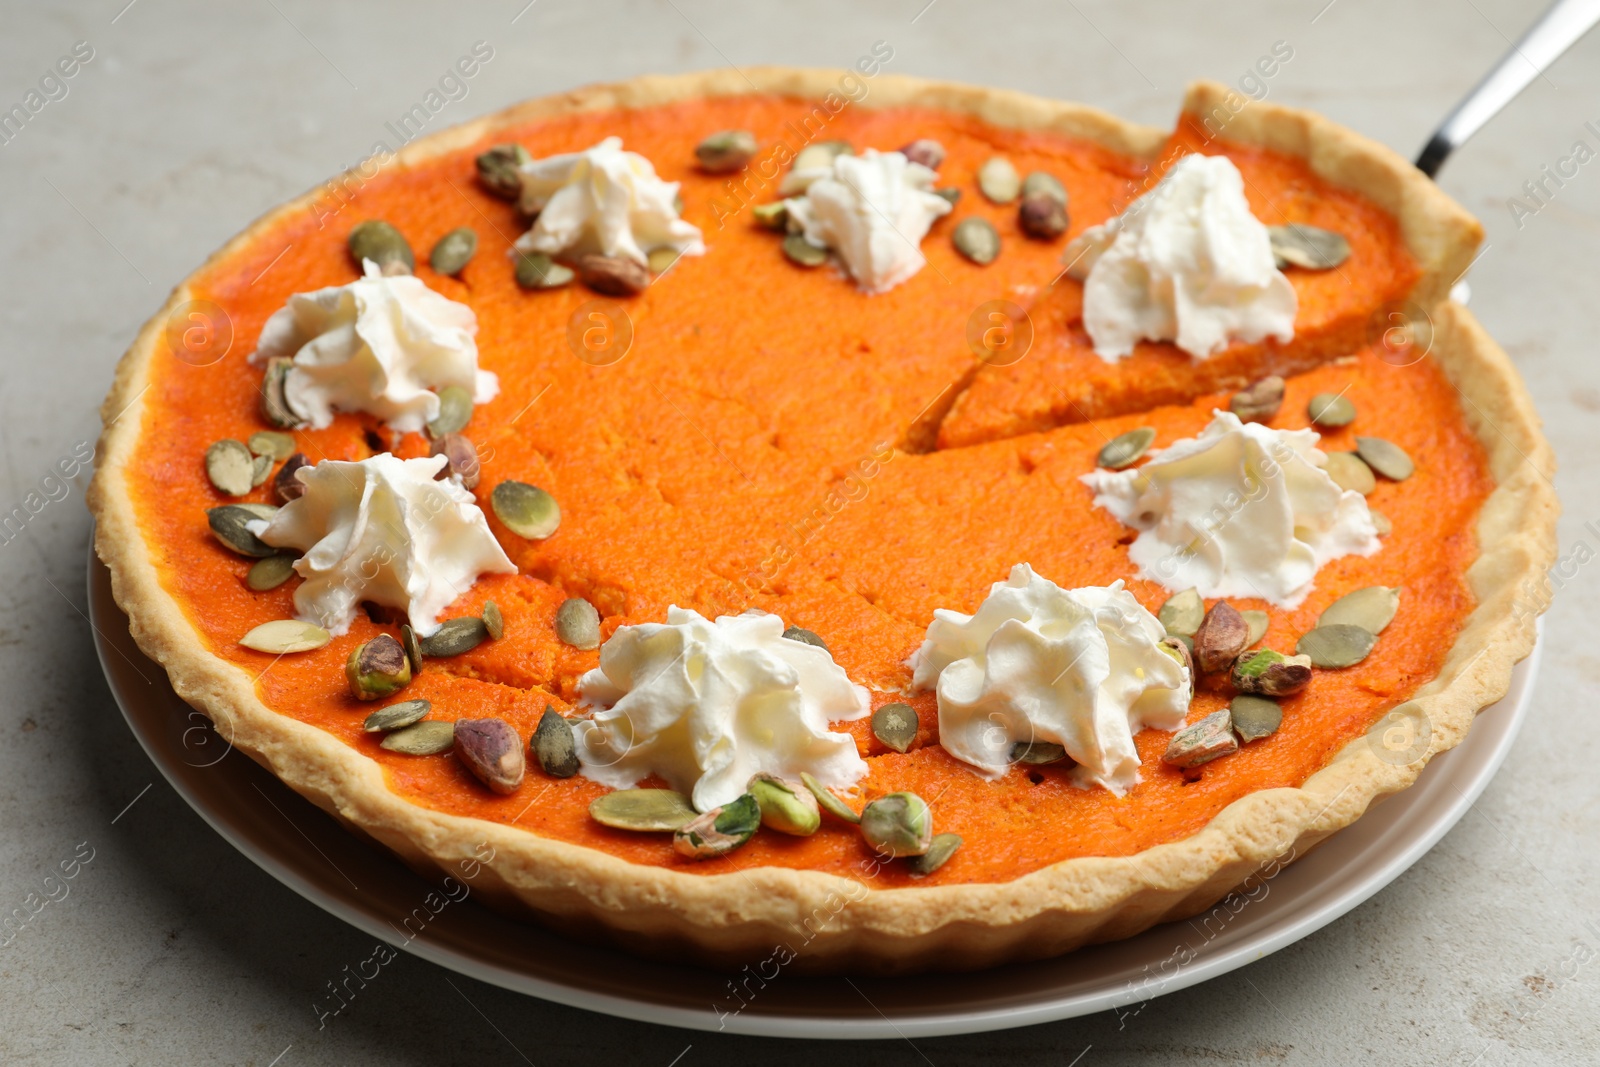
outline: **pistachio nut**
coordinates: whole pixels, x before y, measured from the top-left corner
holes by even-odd
[[[674,831],[674,848],[680,855],[693,859],[707,859],[727,854],[747,842],[761,824],[761,810],[754,796],[746,793],[730,803],[715,808],[691,820]]]
[[[351,653],[346,663],[346,674],[351,692],[360,700],[378,699],[400,690],[411,681],[412,673],[404,651],[399,642],[387,634],[381,634],[357,646]]]
[[[860,830],[863,838],[878,855],[892,857],[921,856],[930,849],[932,837],[932,821],[930,809],[920,797],[910,792],[896,792],[874,800],[865,807],[860,818]]]
[[[1162,758],[1165,763],[1181,768],[1192,768],[1237,751],[1240,744],[1232,728],[1230,713],[1226,709],[1211,714],[1191,725],[1185,727],[1174,734]]]
[[[820,827],[820,811],[816,798],[803,784],[799,786],[774,775],[763,772],[753,776],[747,787],[749,795],[753,796],[760,810],[761,823],[769,829],[795,836],[809,836]]]

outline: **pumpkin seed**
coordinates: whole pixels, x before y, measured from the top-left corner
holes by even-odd
[[[801,267],[810,268],[820,267],[828,260],[828,250],[813,244],[799,234],[788,234],[782,243],[783,254],[792,262]]]
[[[407,755],[420,756],[435,755],[448,752],[454,747],[455,739],[454,723],[426,719],[391,732],[380,741],[381,748]]]
[[[1287,225],[1268,227],[1269,238],[1278,270],[1290,265],[1312,270],[1327,270],[1341,265],[1350,255],[1350,245],[1343,236],[1335,232],[1307,225],[1292,223]]]
[[[1158,609],[1158,619],[1169,634],[1175,636],[1193,637],[1198,631],[1205,617],[1205,609],[1203,600],[1196,589],[1192,588],[1173,595]]]
[[[1162,758],[1163,762],[1181,768],[1193,768],[1239,750],[1239,741],[1232,728],[1230,711],[1222,710],[1211,714],[1191,725],[1185,727],[1174,734]]]
[[[1194,635],[1194,656],[1200,671],[1208,673],[1226,669],[1246,646],[1248,635],[1248,626],[1235,608],[1225,601],[1218,601],[1206,614],[1199,628]]]
[[[256,626],[238,641],[242,646],[261,652],[278,655],[312,650],[323,647],[331,641],[330,633],[321,627],[297,620],[276,620]]]
[[[306,455],[297,452],[284,461],[273,481],[273,492],[278,499],[286,503],[298,498],[305,493],[305,486],[296,475],[299,470],[310,465]]]
[[[1233,698],[1228,709],[1234,731],[1243,743],[1248,743],[1270,735],[1280,727],[1283,715],[1280,705],[1274,701],[1260,696],[1242,695]]]
[[[413,675],[420,673],[423,669],[423,656],[418,638],[413,628],[407,623],[403,623],[400,629],[402,647]]]
[[[205,454],[205,467],[209,480],[218,491],[231,496],[243,496],[248,494],[253,485],[255,458],[245,444],[233,439],[222,439],[209,446]]]
[[[502,718],[487,717],[478,719],[461,719],[454,723],[455,752],[473,775],[494,792],[504,795],[515,792],[525,778],[526,762],[522,741],[514,728]]]
[[[709,173],[719,174],[737,171],[746,165],[760,147],[755,136],[750,130],[735,129],[719,131],[707,137],[696,146],[694,153],[701,169]]]
[[[943,866],[953,855],[963,842],[960,835],[952,833],[943,833],[934,836],[926,853],[908,860],[908,868],[913,877],[925,877]]]
[[[1246,646],[1248,648],[1258,643],[1264,636],[1270,624],[1270,617],[1265,611],[1255,610],[1247,610],[1240,613],[1246,624],[1248,632]]]
[[[1019,204],[1018,217],[1019,228],[1028,236],[1043,240],[1053,240],[1068,230],[1069,218],[1064,204],[1049,193],[1035,193],[1023,196]]]
[[[831,791],[806,772],[801,772],[801,781],[813,795],[822,810],[847,823],[859,824],[860,816],[850,809]]]
[[[365,260],[371,260],[381,268],[389,268],[395,264],[404,264],[405,273],[415,273],[415,256],[409,244],[397,228],[384,220],[367,220],[360,223],[351,230],[347,242],[349,253],[359,269]]]
[[[670,247],[661,247],[652,250],[647,256],[648,268],[651,273],[659,276],[671,268],[681,256],[680,250]]]
[[[510,200],[517,200],[521,193],[521,167],[533,161],[531,154],[520,144],[509,143],[495,146],[476,157],[477,172],[484,186],[499,197]]]
[[[972,216],[962,220],[952,231],[951,240],[957,251],[971,261],[980,265],[987,265],[996,259],[1000,251],[1000,238],[993,225],[981,217]]]
[[[1381,633],[1394,618],[1400,601],[1400,588],[1373,586],[1354,591],[1337,599],[1319,616],[1317,627],[1339,624],[1355,625],[1375,635]]]
[[[820,814],[818,802],[809,790],[765,772],[753,775],[747,787],[749,794],[754,797],[760,809],[762,825],[779,832],[795,836],[809,836],[820,827]]]
[[[558,778],[570,778],[578,772],[580,764],[576,751],[574,732],[569,721],[548,704],[530,740],[530,749],[546,774]]]
[[[236,507],[248,513],[258,520],[271,521],[281,509],[278,506],[264,503],[248,502],[242,502],[225,506]]]
[[[581,650],[592,650],[600,645],[600,617],[596,608],[583,598],[569,598],[562,603],[556,612],[554,625],[557,636],[563,643]]]
[[[597,292],[612,296],[630,296],[638,294],[648,287],[651,281],[650,273],[645,267],[628,258],[591,254],[582,256],[577,263],[577,271],[584,284]]]
[[[431,710],[431,703],[425,699],[415,699],[392,704],[377,710],[368,715],[363,723],[363,730],[370,733],[394,731],[411,725],[425,718]]]
[[[862,837],[879,856],[897,857],[921,856],[931,848],[932,824],[931,812],[925,801],[912,792],[895,792],[870,802],[863,810],[859,824]]]
[[[516,257],[514,272],[516,282],[523,289],[533,290],[554,289],[570,284],[577,276],[577,271],[556,263],[548,256],[541,253],[519,253]]]
[[[277,555],[277,548],[267,545],[246,528],[246,524],[259,521],[263,516],[241,505],[225,505],[207,510],[209,527],[215,536],[230,549],[244,556],[262,558]]]
[[[294,575],[294,558],[279,554],[261,559],[252,566],[246,577],[246,584],[252,591],[267,591],[278,587]]]
[[[1312,397],[1308,404],[1308,415],[1312,422],[1319,426],[1333,428],[1342,427],[1351,423],[1356,416],[1356,409],[1352,402],[1341,394],[1319,393]]]
[[[1400,446],[1381,438],[1357,436],[1356,440],[1357,454],[1373,471],[1392,481],[1403,481],[1411,476],[1415,469],[1414,461]]]
[[[853,148],[847,141],[833,140],[808,145],[797,154],[790,169],[780,184],[779,191],[781,195],[792,196],[805,193],[813,181],[824,171],[831,172],[834,160],[842,155],[853,154]]]
[[[880,742],[897,752],[905,753],[917,736],[919,724],[917,712],[909,704],[897,702],[883,705],[873,712],[871,723],[874,735]]]
[[[491,505],[497,517],[514,534],[532,540],[546,539],[555,533],[561,521],[560,508],[554,498],[544,490],[518,481],[503,481],[496,486],[491,495]]]
[[[781,636],[786,639],[810,645],[821,649],[831,655],[831,651],[823,639],[812,631],[796,626],[791,626],[785,629]]]
[[[961,201],[962,192],[959,188],[951,187],[945,187],[932,190],[934,194],[944,199],[953,206],[957,205]]]
[[[1039,741],[1015,743],[1010,752],[1010,762],[1025,765],[1046,765],[1067,760],[1067,752],[1061,744]]]
[[[986,198],[997,204],[1007,204],[1016,199],[1021,189],[1021,180],[1015,167],[1008,159],[1002,156],[994,156],[987,160],[979,169],[977,179],[980,190]]]
[[[429,259],[431,268],[440,275],[457,276],[475,255],[478,247],[478,236],[471,227],[460,227],[442,236],[432,248]]]
[[[1025,198],[1035,195],[1047,195],[1054,199],[1064,207],[1068,202],[1068,194],[1063,184],[1054,176],[1045,172],[1036,171],[1029,174],[1022,182],[1019,193]]]
[[[1364,496],[1369,495],[1377,485],[1372,470],[1356,453],[1346,452],[1329,452],[1324,470],[1340,489],[1356,491]]]
[[[489,637],[494,640],[499,640],[504,634],[504,620],[503,615],[497,604],[491,600],[486,600],[481,611],[481,618]]]
[[[274,463],[273,458],[269,455],[254,456],[252,468],[251,488],[259,487],[271,477]]]
[[[590,816],[604,825],[619,829],[641,832],[673,832],[696,818],[697,814],[686,796],[673,790],[647,788],[617,790],[598,797],[588,806]]]
[[[471,420],[474,409],[473,394],[460,385],[449,385],[438,391],[439,412],[427,425],[428,434],[435,438],[441,438],[448,434],[461,432]]]
[[[943,145],[935,139],[921,138],[902,146],[899,150],[910,161],[934,170],[938,169],[946,157],[946,151]]]
[[[447,620],[432,634],[421,638],[419,644],[424,656],[430,658],[448,658],[464,654],[481,644],[490,634],[483,620],[477,617],[464,616]]]
[[[1106,469],[1115,470],[1127,467],[1143,456],[1155,439],[1157,432],[1153,427],[1139,427],[1119,435],[1102,447],[1097,456],[1097,466]]]
[[[267,362],[260,391],[260,409],[263,416],[269,423],[280,428],[292,429],[304,425],[304,420],[289,403],[285,391],[285,381],[293,366],[293,361],[286,357],[273,357]]]
[[[1245,389],[1234,394],[1230,400],[1230,411],[1242,421],[1263,423],[1269,421],[1280,409],[1284,398],[1285,384],[1284,379],[1276,375],[1270,375],[1253,383]]]
[[[1333,624],[1325,626],[1320,625],[1302,636],[1297,643],[1296,652],[1310,658],[1312,665],[1321,668],[1345,668],[1360,662],[1372,651],[1377,639],[1372,632],[1351,624]]]
[[[752,207],[752,216],[759,225],[766,229],[782,232],[787,228],[788,216],[786,204],[782,201]]]
[[[1376,533],[1380,536],[1386,536],[1392,533],[1392,523],[1384,514],[1374,509],[1369,509],[1369,513],[1373,522]]]
[[[747,842],[761,825],[761,811],[754,797],[748,792],[729,803],[702,814],[674,831],[674,848],[679,854],[691,859],[708,859],[727,854]]]
[[[362,701],[382,698],[401,689],[411,681],[412,677],[409,661],[398,641],[385,632],[353,649],[345,664],[346,678],[352,694]]]
[[[269,457],[276,461],[285,460],[296,451],[294,439],[290,434],[273,431],[259,431],[248,437],[247,446],[252,454],[258,457]]]

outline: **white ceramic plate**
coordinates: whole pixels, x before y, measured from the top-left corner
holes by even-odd
[[[1507,697],[1483,711],[1463,744],[1435,759],[1413,787],[1389,799],[1251,892],[1192,920],[1157,927],[1135,938],[1085,949],[1054,960],[973,973],[880,979],[802,977],[754,959],[745,974],[647,962],[611,949],[570,942],[547,930],[500,915],[468,898],[450,906],[409,941],[396,935],[404,920],[437,885],[408,869],[384,849],[357,837],[221,740],[204,717],[173,694],[163,671],[140,654],[110,593],[109,573],[90,551],[88,586],[101,666],[129,725],[169,782],[215,830],[274,877],[327,911],[382,940],[457,972],[550,1001],[633,1019],[691,1028],[768,1036],[849,1039],[936,1036],[1026,1026],[1113,1009],[1134,1012],[1146,1001],[1246,965],[1312,933],[1370,898],[1426,853],[1468,810],[1502,763],[1526,715],[1539,649],[1516,669]]]

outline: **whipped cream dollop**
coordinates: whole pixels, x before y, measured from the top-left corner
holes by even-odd
[[[868,149],[862,155],[837,155],[828,174],[810,181],[804,195],[784,201],[789,217],[809,243],[835,251],[852,277],[869,293],[886,291],[914,276],[927,262],[919,245],[935,220],[953,210],[949,202],[931,191],[938,175],[926,166],[910,161],[900,152],[880,152]]]
[[[619,137],[610,137],[588,150],[537,159],[522,166],[521,210],[537,218],[532,228],[515,242],[516,250],[570,258],[592,253],[628,259],[646,266],[648,253],[659,248],[672,248],[680,254],[700,255],[706,252],[700,229],[681,219],[676,203],[679,183],[660,180],[649,160],[637,153],[624,151]]]
[[[824,649],[781,637],[785,627],[778,616],[754,611],[709,620],[694,611],[670,606],[666,621],[619,627],[600,649],[599,667],[584,674],[577,685],[584,706],[594,709],[588,718],[573,720],[583,775],[614,788],[629,788],[651,774],[659,776],[703,811],[739,798],[753,774],[763,771],[793,780],[806,771],[831,788],[848,789],[868,771],[851,735],[830,731],[830,721],[858,719],[869,712],[868,691],[852,682]]]
[[[1194,154],[1179,159],[1156,186],[1107,223],[1088,229],[1068,245],[1065,256],[1076,276],[1086,271],[1082,317],[1097,354],[1111,362],[1129,355],[1139,340],[1171,341],[1196,358],[1206,358],[1234,341],[1255,342],[1271,336],[1285,342],[1293,338],[1297,298],[1290,281],[1276,269],[1267,228],[1250,212],[1240,172],[1228,158]]]
[[[265,322],[251,362],[260,363],[274,357],[293,358],[284,386],[286,402],[315,429],[330,425],[336,411],[372,413],[402,432],[419,431],[441,410],[437,390],[456,384],[470,391],[476,403],[485,403],[498,393],[498,377],[478,368],[477,325],[473,309],[434,292],[412,275],[384,276],[374,262],[366,260],[361,280],[295,295]]]
[[[1176,656],[1158,646],[1167,633],[1159,621],[1117,582],[1109,586],[1067,590],[1040,576],[1025,563],[1015,565],[1006,581],[996,583],[973,615],[937,608],[923,644],[910,660],[916,688],[937,688],[940,745],[990,778],[1006,772],[1014,744],[1050,741],[1061,745],[1078,765],[1072,773],[1078,785],[1100,784],[1120,795],[1139,782],[1139,756],[1133,736],[1144,727],[1171,730],[1183,726],[1192,694],[1192,680]]]
[[[293,567],[303,580],[294,595],[297,616],[337,634],[346,632],[361,602],[367,601],[405,611],[418,635],[428,635],[438,628],[437,615],[485,573],[516,573],[517,569],[496,540],[475,500],[455,479],[434,480],[447,463],[445,455],[404,460],[385,453],[358,462],[325,460],[295,473],[305,488],[302,495],[283,506],[273,518],[247,525],[266,544],[304,551]]]
[[[1153,452],[1141,467],[1118,471],[1098,470],[1081,477],[1094,493],[1094,503],[1139,532],[1128,551],[1141,576],[1176,592],[1195,587],[1203,597],[1257,597],[1288,608],[1302,602],[1319,568],[1343,555],[1371,555],[1381,547],[1370,511],[1361,493],[1341,489],[1324,470],[1328,457],[1315,447],[1320,437],[1314,430],[1279,430],[1241,420],[1230,412],[1217,411],[1202,434]]]

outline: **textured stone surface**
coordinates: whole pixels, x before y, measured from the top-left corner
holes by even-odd
[[[88,529],[80,478],[0,545],[0,664],[10,685],[0,704],[0,911],[15,908],[84,843],[94,857],[0,952],[0,1062],[53,1063],[387,1064],[612,1062],[685,1067],[719,1062],[939,1064],[1003,1061],[1095,1065],[1198,1062],[1578,1064],[1600,1045],[1598,777],[1583,758],[1599,740],[1600,665],[1578,633],[1600,577],[1586,562],[1600,546],[1595,427],[1600,410],[1592,249],[1600,226],[1600,162],[1589,164],[1519,226],[1505,203],[1599,121],[1600,36],[1579,46],[1444,168],[1443,185],[1486,221],[1489,247],[1472,272],[1473,306],[1527,375],[1562,462],[1564,580],[1553,601],[1537,710],[1498,778],[1458,828],[1397,883],[1331,927],[1244,970],[1151,1003],[1134,1019],[1109,1014],[1003,1034],[845,1046],[738,1039],[607,1019],[502,992],[404,955],[383,967],[383,979],[320,1030],[311,1005],[326,983],[373,954],[371,940],[306,903],[227,846],[163,783],[120,721],[95,666],[82,589]],[[0,300],[0,503],[7,512],[98,430],[95,412],[117,356],[178,279],[256,215],[358,160],[476,39],[492,44],[496,57],[434,124],[459,121],[527,96],[639,73],[767,62],[845,66],[881,38],[896,50],[888,68],[1081,99],[1150,123],[1169,122],[1186,79],[1206,75],[1234,82],[1280,39],[1295,55],[1267,85],[1270,98],[1316,108],[1412,156],[1438,119],[1523,29],[1535,6],[1504,0],[1399,4],[1362,0],[1140,4],[825,3],[799,18],[788,8],[681,0],[631,3],[331,4],[292,0],[240,6],[157,0],[49,7],[12,1],[0,37],[0,104],[9,109],[79,39],[93,43],[95,58],[1,151]]]

